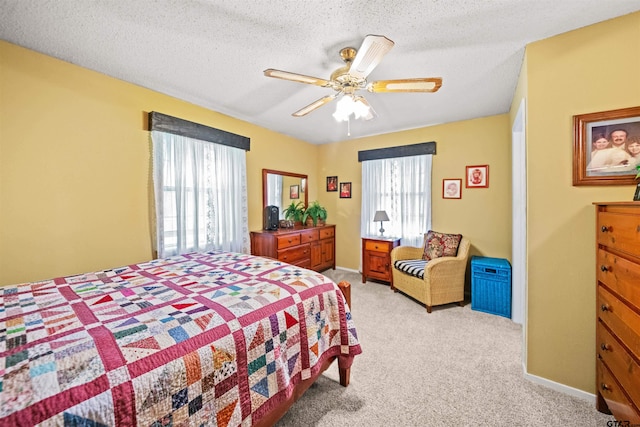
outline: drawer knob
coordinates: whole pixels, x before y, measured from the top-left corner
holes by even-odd
[[[611,346],[605,343],[602,343],[600,347],[601,349],[601,350],[605,351],[609,351],[611,350]]]
[[[608,232],[612,231],[612,227],[610,226],[604,226],[604,224],[601,228],[601,231],[604,232]]]
[[[610,391],[611,389],[612,388],[608,385],[604,383],[601,383],[601,389],[604,390]]]
[[[604,304],[602,304],[601,307],[601,311],[604,312],[610,311],[610,307],[608,305]]]
[[[289,238],[288,243],[291,243],[293,241],[290,239]]]
[[[610,267],[604,266],[606,265],[601,265],[600,268],[602,272],[607,272],[612,270],[612,268]]]

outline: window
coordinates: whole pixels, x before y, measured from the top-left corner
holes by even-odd
[[[156,213],[156,247],[159,258],[196,251],[220,250],[249,253],[249,246],[246,185],[246,159],[244,150],[237,148],[154,130],[152,134],[153,150],[153,170]]]
[[[390,220],[384,223],[385,236],[401,237],[403,245],[422,246],[423,236],[431,226],[431,178],[432,154],[420,155],[369,160],[362,162],[362,189],[361,230],[362,236],[379,236],[380,224],[372,221],[376,211],[385,210]]]

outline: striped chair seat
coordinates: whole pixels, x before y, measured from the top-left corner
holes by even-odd
[[[408,260],[396,260],[394,264],[395,268],[403,272],[416,277],[420,279],[424,279],[424,273],[427,260],[419,259],[410,259]]]

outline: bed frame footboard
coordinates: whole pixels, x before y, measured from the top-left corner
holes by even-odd
[[[343,367],[340,358],[338,358],[339,375],[340,379],[339,380],[341,385],[345,387],[349,386],[350,378],[350,367]],[[346,281],[342,281],[338,283],[338,286],[342,292],[350,309],[351,307],[351,292],[350,283]]]

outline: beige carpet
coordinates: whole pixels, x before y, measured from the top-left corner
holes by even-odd
[[[336,363],[316,382],[279,422],[278,426],[513,426],[591,426],[605,427],[612,417],[599,413],[592,402],[566,395],[523,379],[521,356],[522,327],[505,318],[471,310],[470,304],[460,307],[456,305],[437,307],[428,315],[424,307],[402,294],[392,292],[387,285],[375,282],[361,283],[361,275],[343,270],[328,270],[324,273],[336,281],[347,280],[352,284],[352,312],[363,351],[355,360],[351,372],[351,384],[346,388],[339,386]]]

